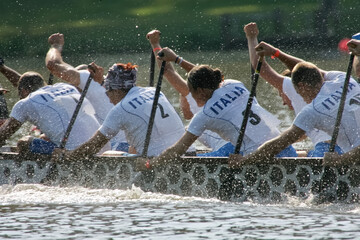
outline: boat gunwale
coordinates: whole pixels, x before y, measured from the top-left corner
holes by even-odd
[[[250,164],[246,164],[249,165],[291,165],[289,164],[301,165],[322,166],[323,158],[319,157],[285,157],[281,158],[270,158],[264,159],[264,161],[260,163]],[[0,152],[0,160],[13,160],[19,162],[27,161],[44,162],[49,162],[58,163],[62,164],[67,162],[57,162],[51,161],[51,156],[49,155],[38,154],[22,155],[18,153],[14,152]],[[194,163],[209,164],[228,164],[228,157],[207,157],[199,156],[201,157],[193,156],[183,156],[175,163],[182,164],[190,164]],[[97,156],[85,159],[79,161],[103,162],[104,160],[109,161],[132,162],[140,156]]]

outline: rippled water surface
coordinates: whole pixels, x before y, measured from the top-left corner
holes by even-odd
[[[48,187],[40,185],[23,185],[9,186],[5,185],[0,187],[0,238],[5,239],[357,239],[360,227],[360,208],[359,204],[349,205],[330,204],[326,205],[317,205],[297,199],[289,199],[285,202],[278,204],[262,204],[251,202],[238,203],[224,202],[213,199],[205,199],[148,193],[143,192],[137,188],[126,190],[88,189],[79,187],[69,188]]]

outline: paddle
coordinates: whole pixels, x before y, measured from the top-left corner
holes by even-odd
[[[160,94],[161,87],[162,83],[162,80],[164,72],[166,61],[163,61],[161,67],[157,84],[155,93],[152,107],[147,131],[144,145],[144,149],[142,155],[142,157],[147,157],[148,149],[150,141],[152,130],[156,112],[157,107]]]
[[[52,85],[53,84],[53,80],[54,76],[52,73],[50,73],[48,81],[48,85]]]
[[[155,55],[153,51],[151,51],[151,56],[150,69],[150,73],[149,86],[152,87],[154,86],[154,80],[155,64]]]
[[[347,94],[348,88],[349,83],[352,70],[352,67],[354,59],[354,54],[351,54],[345,80],[344,83],[341,99],[339,105],[337,116],[331,141],[329,149],[329,152],[334,152],[337,138],[339,131],[341,121]]]
[[[237,142],[235,149],[235,154],[239,154],[242,143],[245,133],[245,131],[250,113],[250,112],[255,94],[256,94],[256,90],[257,84],[259,78],[259,74],[260,72],[263,59],[263,56],[261,56],[258,61],[255,73],[254,72],[253,78],[251,91],[249,96],[242,123],[240,130],[239,136]]]
[[[85,85],[84,89],[83,89],[80,97],[73,114],[71,118],[68,126],[62,140],[60,145],[60,149],[64,149],[69,136],[76,119],[80,109],[84,100],[92,79],[90,74]]]

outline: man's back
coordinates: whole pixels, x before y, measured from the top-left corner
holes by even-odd
[[[59,145],[67,128],[76,106],[80,95],[76,88],[68,84],[62,83],[43,87],[32,93],[26,98],[19,101],[14,107],[10,116],[21,122],[29,121],[40,128],[51,141],[57,145]],[[95,132],[98,128],[99,124],[95,117],[93,108],[89,102],[85,99],[80,110],[66,145],[66,148],[70,150],[75,148],[88,140]]]

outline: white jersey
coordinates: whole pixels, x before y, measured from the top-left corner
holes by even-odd
[[[329,76],[333,79],[325,81],[320,91],[312,102],[304,107],[295,119],[293,124],[305,131],[308,132],[315,128],[322,130],[332,136],[342,93],[342,90],[346,74],[342,72],[331,72]],[[347,95],[339,131],[337,139],[337,143],[345,152],[349,151],[360,144],[360,87],[355,80],[351,78],[349,84]]]
[[[215,90],[211,98],[207,101],[202,110],[195,115],[191,121],[188,130],[192,134],[199,136],[207,129],[217,133],[224,139],[231,142],[235,146],[238,139],[243,117],[243,113],[246,107],[249,96],[249,92],[241,82],[234,80],[226,80],[220,88]],[[279,135],[280,133],[277,127],[280,122],[277,118],[260,106],[254,98],[251,110],[242,145],[240,150],[245,154],[248,154],[256,149],[266,141]]]
[[[133,87],[127,94],[109,113],[99,131],[108,138],[110,138],[117,134],[118,130],[124,130],[129,144],[135,148],[138,154],[142,154],[152,107],[155,92],[155,88],[149,87],[144,88],[138,87]],[[148,151],[148,156],[157,156],[166,149],[176,143],[182,136],[185,132],[183,124],[180,118],[163,93],[161,93],[159,99],[157,111],[156,113]]]
[[[101,86],[98,82],[92,81],[91,82],[87,92],[86,97],[90,102],[94,108],[95,110],[95,116],[101,125],[104,121],[107,115],[114,106],[110,101],[106,94],[106,92],[105,88]],[[80,76],[80,83],[78,87],[83,90],[90,75],[90,72],[86,70],[81,70],[80,72],[79,70]],[[118,131],[120,132],[109,141],[114,142],[118,143],[121,142],[126,142],[126,139],[124,131]]]
[[[107,95],[106,96],[106,91],[104,87],[102,87],[99,83],[92,80],[86,94],[86,97],[90,102],[93,106],[95,110],[95,115],[101,125],[104,121],[106,116],[114,106],[110,101]],[[81,70],[79,71],[80,75],[80,83],[78,87],[82,90],[84,89],[87,81],[90,75],[90,72],[86,70]]]
[[[207,147],[211,148],[213,152],[217,150],[226,144],[228,142],[223,139],[216,133],[209,130],[205,130],[201,136],[199,136],[198,141],[200,142]],[[187,100],[189,104],[191,112],[195,115],[198,112],[202,110],[202,107],[198,107],[198,106],[195,100],[192,96],[190,92],[186,97]]]
[[[28,121],[37,126],[54,143],[59,146],[65,133],[78,101],[80,97],[80,94],[76,88],[66,83],[58,83],[53,85],[43,87],[32,93],[27,97],[16,103],[10,115],[21,123]],[[73,150],[90,139],[99,127],[100,125],[95,117],[95,112],[92,106],[88,100],[84,98],[84,101],[76,119],[65,147],[69,150]]]
[[[289,98],[294,109],[295,115],[299,115],[297,114],[307,105],[303,99],[302,96],[297,93],[292,83],[292,82],[291,78],[287,77],[286,76],[283,80],[283,91],[287,96]],[[331,138],[328,134],[323,131],[317,129],[313,129],[313,130],[307,133],[307,135],[310,139],[315,146],[318,142],[323,142],[331,140]]]

